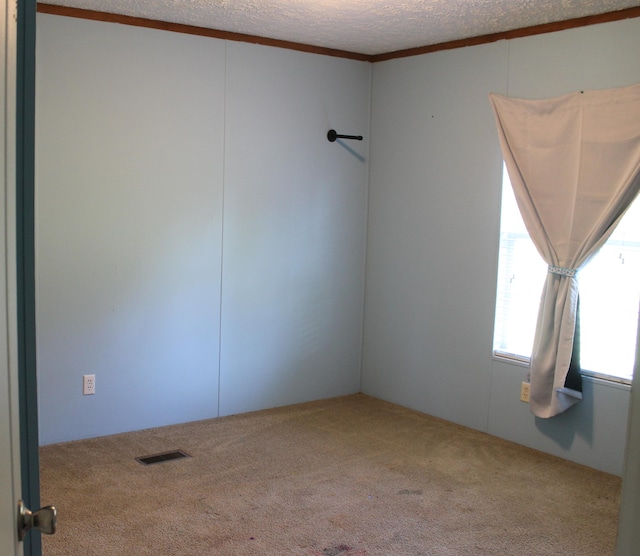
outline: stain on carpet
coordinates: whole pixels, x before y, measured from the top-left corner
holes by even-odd
[[[420,490],[407,490],[405,489],[403,490],[398,491],[398,495],[422,495],[424,491]]]
[[[366,550],[362,549],[355,549],[345,544],[338,544],[326,548],[320,551],[313,551],[311,554],[314,556],[367,556]]]

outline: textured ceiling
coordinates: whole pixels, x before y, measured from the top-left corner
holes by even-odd
[[[93,10],[197,26],[276,39],[370,55],[379,54],[553,22],[593,15],[639,6],[640,0],[44,0],[49,4]]]

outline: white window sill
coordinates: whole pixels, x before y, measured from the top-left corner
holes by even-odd
[[[584,378],[593,382],[615,387],[619,387],[630,391],[632,380],[628,378],[618,377],[590,371],[583,369],[581,373]],[[493,353],[493,360],[498,361],[520,367],[528,368],[530,363],[529,358],[518,355],[495,351]]]

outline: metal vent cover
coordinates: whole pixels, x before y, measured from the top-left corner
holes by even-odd
[[[149,465],[180,459],[191,457],[189,454],[181,450],[175,450],[173,451],[165,452],[157,454],[146,456],[137,457],[134,459],[143,465]]]

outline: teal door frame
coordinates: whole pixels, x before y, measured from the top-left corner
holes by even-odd
[[[37,402],[35,300],[34,183],[35,151],[35,53],[36,31],[36,0],[18,0],[17,47],[16,179],[17,295],[20,438],[20,449],[22,488],[22,498],[28,508],[34,510],[40,508],[39,454]],[[42,556],[40,532],[32,531],[25,537],[24,556]]]

